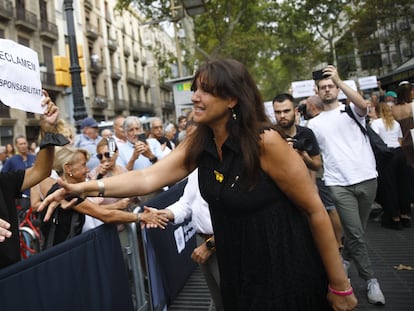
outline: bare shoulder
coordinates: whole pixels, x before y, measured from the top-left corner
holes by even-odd
[[[284,140],[281,136],[276,130],[272,129],[267,129],[269,130],[264,130],[264,131],[261,135],[261,148],[265,150],[262,151],[264,151],[268,148],[270,148],[278,145],[285,141]]]
[[[393,105],[392,108],[392,112],[394,117],[397,121],[400,120],[410,117],[412,115],[411,108],[411,104],[409,103],[410,104],[398,105]]]

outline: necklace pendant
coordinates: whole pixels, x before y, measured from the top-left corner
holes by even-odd
[[[224,179],[224,175],[215,170],[214,171],[214,172],[216,180],[217,181],[220,183],[222,183],[222,182]]]

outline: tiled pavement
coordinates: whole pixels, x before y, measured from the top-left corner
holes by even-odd
[[[377,277],[386,299],[386,306],[378,306],[369,304],[366,297],[366,285],[364,281],[358,277],[354,266],[351,265],[349,275],[359,301],[358,311],[414,311],[414,270],[398,270],[393,267],[400,265],[414,267],[414,228],[407,228],[401,231],[397,231],[383,228],[375,220],[371,219],[368,224],[367,228],[366,239],[371,260]],[[209,310],[211,300],[207,288],[200,270],[196,269],[183,289],[175,301],[169,308],[169,310],[199,310],[197,311]]]

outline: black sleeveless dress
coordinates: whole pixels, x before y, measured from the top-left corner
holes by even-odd
[[[250,191],[242,186],[247,177],[243,176],[242,156],[238,139],[230,136],[222,147],[223,161],[219,160],[213,138],[211,137],[198,161],[200,190],[203,197],[209,204],[215,236],[221,280],[221,288],[225,310],[281,310],[310,311],[331,310],[326,300],[327,288],[327,278],[306,219],[299,209],[291,203],[269,176],[262,172],[256,186]]]

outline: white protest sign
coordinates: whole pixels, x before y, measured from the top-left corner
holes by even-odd
[[[265,101],[264,104],[265,112],[268,117],[273,124],[276,124],[276,120],[274,112],[273,103],[272,101]]]
[[[356,82],[353,80],[344,80],[343,82],[349,86],[351,88],[356,91],[358,90],[357,87]],[[347,97],[343,92],[341,89],[338,95],[338,99],[340,100],[348,98]]]
[[[373,89],[378,87],[377,77],[375,76],[370,76],[366,77],[358,78],[358,82],[360,90]]]
[[[315,95],[315,81],[313,80],[305,80],[303,81],[298,81],[292,82],[292,96],[295,98],[299,98],[308,97],[314,95]]]
[[[33,50],[10,40],[0,39],[0,100],[7,106],[29,112],[43,114],[44,110],[41,105],[42,98],[43,98],[39,67],[38,54]]]

